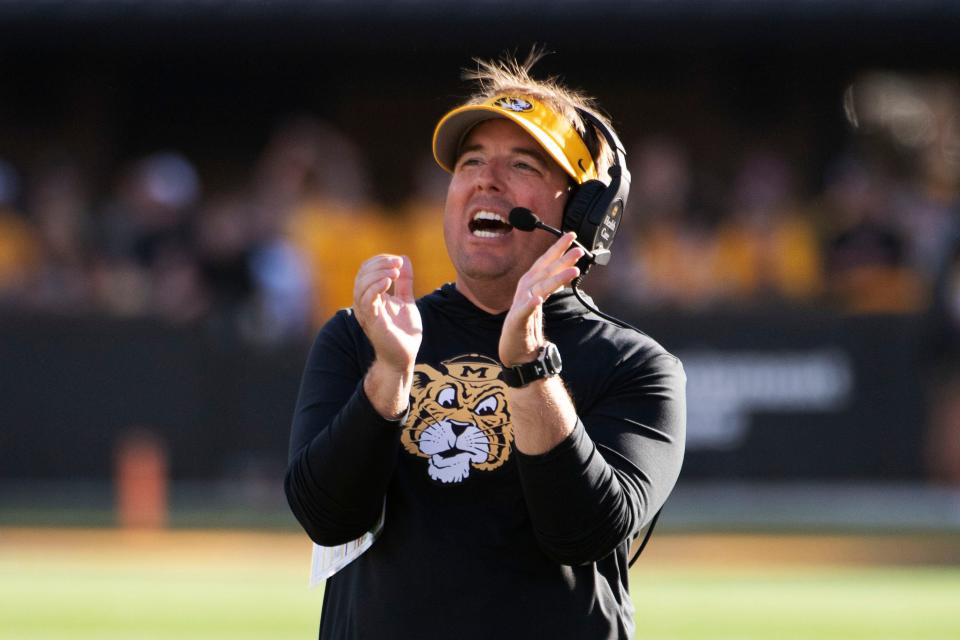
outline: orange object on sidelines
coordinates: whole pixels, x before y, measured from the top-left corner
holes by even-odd
[[[135,429],[123,436],[117,449],[116,459],[115,482],[117,501],[117,521],[122,528],[157,529],[166,527],[168,520],[168,468],[166,451],[160,439],[148,430]]]

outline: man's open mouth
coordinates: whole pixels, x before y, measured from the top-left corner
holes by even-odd
[[[468,225],[472,234],[477,237],[492,238],[504,235],[510,232],[513,228],[503,217],[498,214],[488,211],[478,211]]]

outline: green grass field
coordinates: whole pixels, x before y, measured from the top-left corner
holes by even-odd
[[[164,534],[93,531],[0,529],[0,638],[5,640],[76,639],[212,640],[246,638],[315,638],[322,591],[306,589],[309,548],[302,536],[282,534],[182,532]],[[763,538],[691,538],[665,536],[651,545],[651,553],[633,571],[631,589],[638,612],[638,639],[953,639],[960,638],[960,568],[956,565],[919,565],[891,557],[891,563],[851,561],[842,546],[861,550],[870,540],[817,538],[800,545]],[[882,542],[895,549],[903,546],[889,540]],[[707,548],[714,548],[710,559],[702,558]]]

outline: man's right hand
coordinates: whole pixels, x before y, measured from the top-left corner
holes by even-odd
[[[376,357],[364,381],[364,389],[373,406],[385,418],[394,419],[403,414],[407,407],[415,362],[422,338],[422,323],[413,293],[413,271],[409,257],[382,254],[369,259],[361,265],[355,280],[353,308],[354,314],[374,349]]]

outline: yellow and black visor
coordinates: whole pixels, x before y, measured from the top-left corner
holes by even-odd
[[[447,171],[452,173],[462,144],[470,130],[480,122],[494,118],[506,118],[516,123],[532,136],[558,165],[579,184],[597,177],[594,161],[579,133],[565,118],[537,100],[527,96],[498,95],[482,103],[464,105],[454,109],[441,118],[435,129],[433,139],[433,153],[438,164]]]

